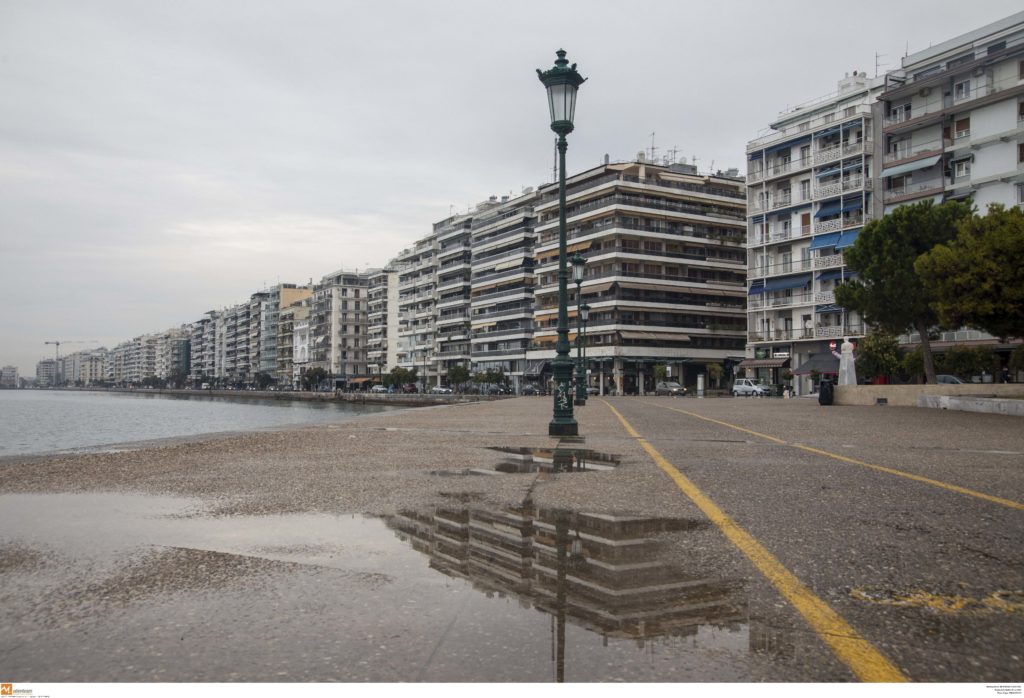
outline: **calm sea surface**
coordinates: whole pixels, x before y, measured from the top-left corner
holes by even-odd
[[[141,441],[288,426],[342,421],[362,415],[396,408],[387,406],[297,401],[247,399],[241,400],[200,396],[181,397],[139,393],[135,394],[21,390],[0,390],[0,458],[58,452],[110,449]]]

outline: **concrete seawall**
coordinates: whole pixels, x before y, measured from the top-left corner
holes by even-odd
[[[152,389],[115,389],[103,391],[136,394],[172,395],[190,397],[215,397],[242,400],[262,399],[285,400],[329,401],[371,404],[413,406],[428,406],[491,401],[510,396],[410,394],[395,394],[360,392],[337,392],[222,390]]]
[[[930,404],[922,404],[921,399],[941,397],[1000,399],[1024,398],[1024,384],[929,384],[925,385],[875,385],[835,386],[835,405],[868,405],[885,404],[893,406],[934,406]]]

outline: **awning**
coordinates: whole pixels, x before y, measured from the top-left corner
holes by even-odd
[[[821,131],[814,134],[815,138],[819,139],[827,137],[839,133],[840,128],[838,125]]]
[[[843,131],[845,131],[858,126],[862,125],[862,121],[859,117],[856,120],[845,123],[841,127]]]
[[[353,378],[348,380],[348,384],[361,384],[373,380],[373,377],[361,377],[359,378]]]
[[[823,249],[835,246],[839,241],[841,236],[841,232],[834,232],[820,235],[813,238],[809,250]]]
[[[845,213],[851,212],[855,210],[859,210],[863,209],[864,205],[862,200],[859,199],[852,202],[846,204],[842,207],[841,211]]]
[[[520,258],[513,260],[504,262],[495,266],[493,270],[498,271],[509,269],[516,267],[521,266],[524,260],[521,256]]]
[[[818,275],[817,280],[820,281],[829,281],[842,278],[851,278],[857,275],[855,272],[845,269],[836,269],[832,270],[826,271]]]
[[[592,293],[601,293],[609,290],[614,286],[615,282],[605,282],[600,284],[588,285],[584,284],[581,288],[581,293],[585,294]]]
[[[534,361],[527,365],[523,373],[524,376],[531,377],[539,377],[542,373],[544,369],[550,362],[546,360],[540,360],[538,361]]]
[[[757,224],[762,222],[766,219],[764,214],[760,214],[755,216],[751,219],[753,223]]]
[[[626,339],[658,341],[675,341],[686,342],[690,341],[690,336],[685,334],[681,334],[658,332],[626,331],[619,331],[621,338]]]
[[[748,292],[748,296],[763,294],[765,289],[764,288],[764,281],[759,280],[752,282]]]
[[[937,163],[941,159],[942,155],[936,155],[909,163],[907,163],[893,167],[883,169],[880,176],[883,178],[897,176],[909,172],[930,167]]]
[[[815,213],[815,218],[820,218],[839,214],[843,208],[839,201],[824,203],[821,208]]]
[[[749,359],[745,359],[736,366],[739,368],[780,368],[786,366],[790,360],[788,356],[783,358]]]
[[[838,242],[834,245],[837,250],[844,249],[854,244],[859,235],[861,230],[860,228],[844,231],[843,231]]]
[[[765,291],[775,291],[799,288],[808,285],[811,281],[811,274],[803,274],[797,276],[768,279],[765,284]]]
[[[829,374],[834,375],[838,374],[839,364],[839,359],[830,353],[819,353],[811,355],[802,365],[792,370],[794,374],[808,374],[815,370],[821,374]]]
[[[826,177],[835,175],[839,174],[840,170],[840,165],[835,165],[824,169],[818,172],[817,178],[821,179]]]
[[[758,150],[753,152],[749,156],[749,160],[755,160],[762,159],[763,155],[763,151]]]
[[[765,150],[766,153],[771,153],[792,148],[793,147],[807,143],[810,141],[810,136],[806,136],[795,140],[785,141],[770,147]]]
[[[974,159],[974,154],[968,150],[957,155],[955,155],[951,158],[950,163],[954,163]]]
[[[828,304],[824,305],[820,305],[815,307],[815,312],[820,314],[833,313],[843,312],[844,309],[842,307],[835,304]]]

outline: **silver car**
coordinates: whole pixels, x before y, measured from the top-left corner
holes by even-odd
[[[770,388],[758,379],[742,378],[735,380],[732,391],[733,396],[750,396],[761,397],[770,395]]]

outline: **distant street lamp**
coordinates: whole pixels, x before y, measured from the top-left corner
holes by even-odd
[[[571,391],[572,362],[568,337],[567,294],[565,155],[567,147],[566,135],[572,132],[577,89],[585,80],[576,70],[576,64],[569,65],[565,57],[566,52],[560,49],[556,53],[558,57],[553,67],[547,71],[536,70],[547,91],[551,124],[551,128],[558,136],[557,146],[559,154],[559,269],[558,273],[559,299],[556,351],[556,357],[553,363],[554,375],[554,397],[553,418],[549,425],[549,436],[578,436],[578,424],[574,418]]]
[[[582,355],[582,330],[580,310],[582,305],[581,286],[584,276],[586,260],[578,251],[572,258],[572,272],[573,280],[576,285],[577,313],[577,321],[576,346],[577,350],[576,367],[576,386],[574,405],[583,407],[586,403],[586,385]]]

